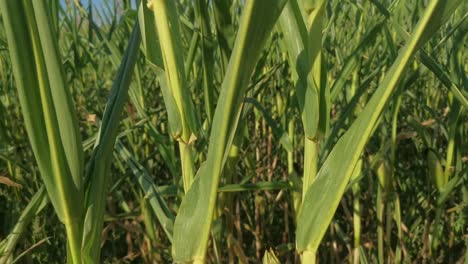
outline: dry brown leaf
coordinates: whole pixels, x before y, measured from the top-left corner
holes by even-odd
[[[23,187],[22,185],[17,183],[13,181],[9,178],[2,176],[0,176],[0,184],[4,184],[10,186],[18,188],[22,188]]]

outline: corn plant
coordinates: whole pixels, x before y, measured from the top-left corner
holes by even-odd
[[[16,2],[2,2],[2,13],[5,19],[14,72],[26,127],[37,162],[50,199],[60,220],[64,224],[67,235],[67,242],[68,259],[69,263],[98,262],[100,246],[100,231],[102,227],[105,195],[111,156],[119,120],[135,59],[135,55],[139,42],[139,33],[137,25],[127,55],[123,62],[114,85],[114,92],[104,114],[102,125],[96,141],[95,147],[87,169],[88,177],[84,177],[84,160],[76,113],[70,93],[65,84],[63,69],[60,64],[60,57],[51,17],[47,15],[48,10],[45,2],[20,1]],[[17,30],[13,30],[13,25],[17,25]]]

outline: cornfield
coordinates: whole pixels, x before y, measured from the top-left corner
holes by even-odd
[[[468,259],[468,78],[468,4],[461,0],[329,0],[146,0],[124,1],[92,0],[0,0],[0,264],[7,263],[328,263],[467,263]]]

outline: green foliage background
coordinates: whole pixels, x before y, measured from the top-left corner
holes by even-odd
[[[317,258],[324,263],[339,263],[355,260],[355,250],[360,251],[360,263],[395,262],[420,262],[453,263],[467,261],[468,229],[468,118],[466,114],[468,92],[467,71],[468,4],[462,3],[410,62],[382,114],[360,158],[360,171],[352,176],[317,252]],[[294,69],[288,56],[284,33],[278,22],[268,34],[251,77],[245,76],[247,83],[239,123],[232,133],[234,145],[221,176],[206,260],[211,263],[234,261],[259,263],[268,249],[283,263],[297,263],[300,257],[296,251],[297,196],[301,196],[301,177],[304,172],[304,132],[301,108],[296,97]],[[161,215],[156,212],[148,194],[155,187],[169,208],[162,208],[170,224],[181,205],[184,189],[176,133],[177,126],[172,123],[161,75],[162,58],[157,44],[155,54],[151,54],[143,38],[129,90],[129,101],[124,105],[110,172],[110,179],[106,196],[101,259],[103,263],[169,263],[172,259],[170,230],[161,227]],[[382,82],[430,1],[345,1],[335,0],[324,3],[321,57],[326,67],[325,83],[330,91],[329,130],[325,131],[317,146],[317,163],[320,168],[336,143],[351,126]],[[90,157],[110,92],[138,16],[137,4],[123,1],[113,5],[106,1],[94,8],[92,0],[86,6],[49,0],[47,6],[55,24],[66,84],[73,97],[87,161]],[[176,1],[180,25],[179,39],[185,62],[186,85],[194,105],[194,114],[201,123],[190,127],[197,136],[193,148],[194,163],[198,169],[207,156],[213,115],[236,34],[245,1],[203,1],[201,13],[194,1]],[[0,241],[5,240],[29,202],[43,184],[24,126],[3,23],[0,16],[0,151],[0,175],[20,184],[22,188],[0,183]],[[65,230],[49,203],[27,225],[13,255],[20,256],[19,263],[63,263],[67,255]],[[208,81],[205,73],[207,60],[212,60]],[[140,27],[142,33],[148,34],[151,29]],[[206,97],[207,89],[212,89],[212,98]],[[222,2],[233,5],[221,10]],[[360,219],[359,232],[353,219]]]

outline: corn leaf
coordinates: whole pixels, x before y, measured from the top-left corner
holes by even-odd
[[[290,64],[293,71],[292,77],[295,82],[298,105],[301,112],[305,133],[308,139],[314,139],[319,125],[319,90],[313,79],[312,72],[312,56],[309,49],[309,39],[307,29],[302,15],[297,0],[292,0],[287,3],[280,17],[279,22],[282,31],[284,35],[284,39],[285,45],[288,52]]]
[[[86,263],[95,263],[99,262],[101,235],[101,231],[103,223],[105,200],[109,178],[109,172],[112,159],[112,155],[124,104],[127,99],[128,90],[133,72],[140,45],[140,35],[138,23],[135,23],[131,38],[112,87],[111,93],[107,103],[93,151],[92,156],[88,162],[87,172],[86,199],[85,203],[86,213],[84,222],[83,239],[81,244],[83,257]]]
[[[213,127],[217,129],[211,130],[207,159],[205,163],[201,166],[191,187],[184,197],[175,221],[174,232],[173,254],[174,260],[184,262],[194,261],[203,262],[205,258],[212,218],[215,206],[219,179],[234,137],[240,115],[243,98],[256,62],[259,56],[264,43],[286,2],[281,0],[274,1],[266,0],[252,0],[247,2],[244,8],[241,20],[240,27],[222,86],[213,121]]]
[[[61,222],[65,224],[70,252],[71,261],[76,263],[80,262],[79,247],[81,236],[83,208],[83,189],[82,185],[83,156],[76,114],[71,95],[66,86],[61,66],[61,61],[53,24],[47,14],[46,4],[42,1],[2,1],[0,5],[5,25],[14,74],[27,132],[43,180],[52,204]]]
[[[299,252],[315,253],[340,201],[353,170],[386,104],[404,73],[406,67],[415,53],[436,31],[443,23],[442,16],[447,10],[459,4],[462,1],[455,0],[453,1],[431,1],[407,43],[401,51],[379,87],[357,119],[335,146],[321,168],[316,179],[307,192],[299,213],[296,237],[297,248]]]
[[[186,143],[188,143],[192,134],[198,132],[198,121],[188,87],[184,67],[184,53],[182,49],[182,42],[176,6],[174,1],[154,0],[149,2],[150,9],[154,11],[155,26],[157,30],[159,38],[159,43],[163,59],[166,80],[170,91],[175,101],[181,120],[182,129],[181,140]]]

